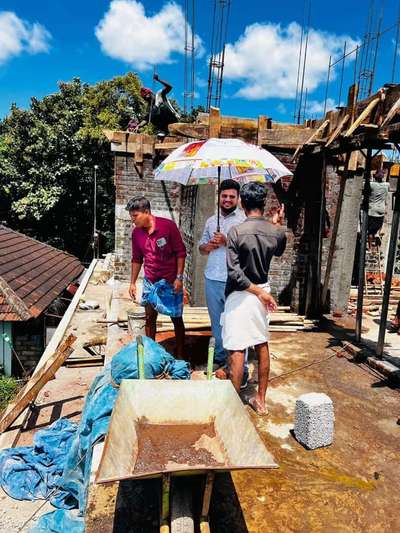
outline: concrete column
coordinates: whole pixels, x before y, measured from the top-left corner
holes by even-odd
[[[202,185],[198,187],[196,205],[195,220],[193,236],[193,276],[191,302],[192,306],[205,306],[204,279],[204,272],[207,260],[207,256],[202,256],[198,249],[198,244],[201,238],[207,219],[215,213],[216,205],[216,193],[214,185]]]
[[[359,213],[362,196],[363,181],[362,176],[354,176],[347,179],[345,187],[344,196],[332,268],[330,291],[331,303],[331,310],[336,311],[343,312],[347,310],[348,302],[350,291],[357,237],[357,232],[359,221]]]

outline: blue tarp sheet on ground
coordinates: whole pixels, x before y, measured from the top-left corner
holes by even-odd
[[[37,433],[33,447],[16,448],[0,452],[0,485],[13,498],[33,500],[40,498],[48,499],[61,510],[43,515],[32,531],[36,533],[52,532],[59,533],[66,531],[77,533],[83,531],[83,516],[86,506],[88,482],[89,480],[93,445],[104,437],[107,432],[111,414],[118,392],[118,386],[122,379],[138,379],[137,354],[137,346],[135,342],[126,346],[115,355],[112,360],[95,379],[88,392],[79,427],[64,419],[59,420],[47,429]],[[190,379],[190,372],[188,363],[176,360],[158,344],[147,337],[143,337],[145,356],[145,375],[147,379],[153,379],[162,375],[167,375],[173,379]],[[79,516],[74,512],[68,512],[72,508],[79,508]]]

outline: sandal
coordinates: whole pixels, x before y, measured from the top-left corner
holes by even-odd
[[[268,414],[268,409],[264,406],[263,408],[260,404],[256,397],[253,397],[248,400],[248,403],[252,409],[256,412],[256,414],[260,416],[264,416]]]

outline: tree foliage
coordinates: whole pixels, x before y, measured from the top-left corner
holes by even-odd
[[[93,229],[94,166],[98,164],[97,179],[97,226],[101,233],[102,251],[112,248],[114,228],[114,196],[112,156],[108,142],[102,133],[103,129],[124,129],[132,116],[140,116],[144,109],[144,103],[140,96],[140,80],[133,73],[89,86],[82,83],[78,77],[69,82],[59,82],[59,91],[40,99],[32,98],[30,108],[24,111],[13,105],[8,116],[0,124],[0,219],[15,229],[74,254],[83,259],[88,259]]]

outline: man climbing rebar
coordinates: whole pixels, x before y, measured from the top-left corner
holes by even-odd
[[[140,123],[137,127],[137,132],[147,124],[150,123],[156,128],[157,132],[164,135],[168,134],[168,125],[179,121],[179,115],[171,103],[167,95],[172,91],[172,86],[167,82],[160,79],[157,74],[154,74],[153,79],[161,83],[164,87],[155,93],[149,88],[142,87],[140,92],[142,97],[146,102],[148,106],[147,113]]]

